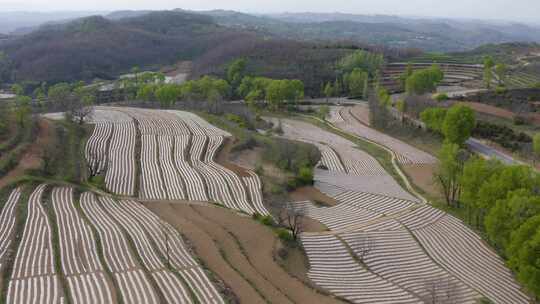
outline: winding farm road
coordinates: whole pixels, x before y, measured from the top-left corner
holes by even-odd
[[[466,143],[469,148],[474,152],[483,156],[490,158],[494,158],[499,160],[508,165],[517,164],[518,162],[512,157],[493,148],[486,145],[477,139],[471,137]]]

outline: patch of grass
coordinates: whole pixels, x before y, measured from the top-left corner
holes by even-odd
[[[82,126],[75,123],[63,120],[54,122],[54,131],[53,138],[49,144],[44,148],[43,165],[42,170],[34,170],[29,173],[38,177],[43,177],[55,179],[61,179],[68,182],[72,182],[78,184],[82,182],[86,179],[86,163],[84,153],[85,143],[92,129],[92,126]]]

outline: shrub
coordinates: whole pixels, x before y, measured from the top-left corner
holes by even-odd
[[[265,175],[264,174],[264,168],[259,162],[258,164],[256,164],[254,172],[258,175],[261,176]]]
[[[103,175],[99,175],[92,177],[90,181],[91,183],[92,184],[98,188],[103,189],[105,189],[106,184],[105,183],[105,176]]]
[[[257,142],[255,138],[253,136],[249,135],[244,137],[232,148],[233,153],[234,152],[239,151],[248,150],[252,149],[257,146]]]
[[[278,234],[279,239],[285,242],[292,242],[293,240],[292,234],[291,234],[289,230],[283,228],[279,228],[277,231],[277,236]]]
[[[273,219],[270,215],[266,215],[268,216],[265,216],[261,218],[260,217],[260,222],[265,225],[268,226],[272,226],[274,225],[274,221]]]
[[[301,167],[298,173],[297,180],[298,184],[303,185],[312,185],[313,183],[313,176],[314,178],[313,170],[309,167]]]
[[[440,93],[435,96],[435,100],[439,101],[437,102],[442,102],[448,100],[449,98],[447,94],[445,93]]]
[[[515,117],[514,115],[513,121],[514,125],[523,125],[527,124],[527,119],[524,117],[520,115],[516,115]]]
[[[241,128],[246,129],[249,127],[249,124],[247,120],[242,117],[241,116],[229,113],[230,114],[226,114],[225,118],[230,121],[236,124]]]
[[[507,92],[507,88],[502,86],[498,86],[498,88],[497,86],[495,90],[496,94],[497,94],[501,95],[506,93]]]

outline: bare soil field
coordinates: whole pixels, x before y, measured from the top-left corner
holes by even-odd
[[[401,165],[407,175],[411,178],[412,182],[421,189],[430,195],[438,197],[440,194],[435,183],[434,184],[433,175],[436,169],[436,165],[424,165]]]
[[[334,206],[340,203],[333,198],[328,196],[320,191],[314,187],[301,187],[290,193],[289,192],[289,196],[292,201],[312,201],[318,204],[321,204],[327,206]]]
[[[515,115],[514,113],[508,110],[490,105],[485,104],[476,102],[459,102],[456,104],[468,106],[474,110],[474,111],[507,119],[512,119]]]
[[[243,303],[263,303],[267,301],[278,303],[340,303],[339,301],[319,293],[288,273],[276,262],[274,254],[279,241],[271,230],[247,217],[242,217],[232,211],[222,208],[195,206],[172,205],[163,203],[153,203],[146,206],[182,231],[192,242],[198,255],[211,270],[227,282],[230,287]]]
[[[226,138],[223,143],[223,144],[216,157],[216,162],[221,165],[237,174],[242,177],[249,177],[249,175],[244,168],[230,161],[231,150],[234,145],[234,141],[230,138]]]
[[[26,170],[34,169],[38,169],[41,165],[41,159],[42,155],[43,147],[49,144],[52,139],[54,131],[53,131],[51,122],[45,119],[41,119],[39,122],[39,132],[37,136],[36,135],[37,140],[33,143],[31,145],[25,153],[16,167],[0,179],[0,188],[5,186],[19,177],[24,174]]]

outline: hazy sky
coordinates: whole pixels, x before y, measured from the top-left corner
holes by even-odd
[[[364,14],[387,14],[417,16],[457,17],[485,19],[500,19],[540,23],[540,0],[219,0],[93,0],[89,1],[71,0],[0,0],[0,11],[22,10],[26,11],[77,10],[99,10],[138,9],[154,9],[152,10],[179,8],[198,10],[215,9],[228,9],[254,13],[297,12],[338,12]]]

